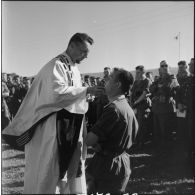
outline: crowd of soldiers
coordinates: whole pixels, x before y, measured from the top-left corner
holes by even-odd
[[[144,65],[137,66],[135,69],[135,74],[134,83],[130,91],[126,96],[130,105],[134,110],[139,126],[138,134],[134,145],[139,149],[142,149],[146,143],[150,141],[154,144],[155,152],[158,154],[165,150],[169,142],[176,141],[179,151],[187,158],[191,158],[194,153],[194,147],[193,143],[194,135],[194,125],[193,121],[194,113],[194,58],[192,58],[188,65],[184,60],[178,62],[178,71],[176,75],[171,74],[168,63],[164,60],[160,62],[159,75],[155,75],[151,72],[146,72]],[[11,121],[17,112],[26,94],[32,83],[31,79],[27,77],[21,77],[17,75],[12,76],[11,74],[2,73],[2,129],[4,129]],[[106,93],[98,97],[88,95],[87,97],[89,104],[89,108],[86,114],[87,127],[88,132],[95,123],[102,113],[105,105],[109,103]],[[82,76],[83,86],[92,86],[96,85],[101,86],[105,86],[106,82],[109,78],[111,71],[111,67],[104,67],[104,76],[102,80],[100,77],[95,77],[88,75]]]
[[[178,62],[178,70],[176,76],[170,72],[170,67],[166,61],[164,60],[160,62],[159,75],[155,75],[151,72],[146,72],[144,66],[140,65],[135,68],[135,74],[134,83],[130,91],[126,96],[135,113],[139,126],[138,134],[136,139],[135,148],[142,150],[147,142],[152,142],[155,154],[161,155],[165,154],[167,150],[169,150],[170,142],[175,142],[181,158],[192,159],[194,152],[194,124],[193,120],[194,114],[194,58],[192,58],[189,64],[183,60]],[[89,109],[86,115],[88,123],[88,129],[93,126],[97,119],[100,117],[104,107],[109,102],[106,94],[99,97],[89,97]],[[83,83],[84,86],[90,86],[97,85],[104,86],[107,80],[111,71],[111,67],[104,67],[104,77],[102,80],[88,75],[85,75]]]
[[[2,73],[2,89],[1,108],[1,126],[2,130],[10,123],[16,114],[28,90],[31,86],[31,84],[33,80],[33,78],[25,77],[20,76],[16,74],[12,74]]]

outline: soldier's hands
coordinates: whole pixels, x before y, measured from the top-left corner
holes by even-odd
[[[95,98],[95,96],[88,93],[87,96],[87,101],[89,102],[93,102]]]

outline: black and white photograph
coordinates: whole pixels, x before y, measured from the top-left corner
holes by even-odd
[[[194,71],[194,1],[40,1],[10,1],[2,0],[1,5],[1,178],[1,194],[63,194],[86,195],[129,195],[152,194],[195,194],[194,160],[195,138],[194,113],[195,92]]]

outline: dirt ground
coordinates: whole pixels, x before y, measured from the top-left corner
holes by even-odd
[[[135,193],[140,194],[195,194],[194,181],[194,159],[189,160],[184,157],[175,145],[174,141],[168,145],[164,152],[154,155],[153,146],[149,143],[144,145],[143,150],[134,150],[130,152],[130,156],[132,164],[132,172],[130,180],[127,187],[127,193],[131,194]],[[24,170],[25,166],[24,161],[24,153],[20,151],[14,150],[7,145],[6,143],[2,142],[1,149],[1,163],[2,167],[1,180],[1,194],[23,194],[24,176]],[[90,160],[90,154],[89,157]]]

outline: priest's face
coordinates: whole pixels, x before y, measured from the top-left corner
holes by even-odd
[[[73,56],[72,56],[74,61],[78,64],[80,64],[80,62],[86,58],[87,58],[89,51],[89,43],[87,42],[83,42],[85,43],[73,43]]]

